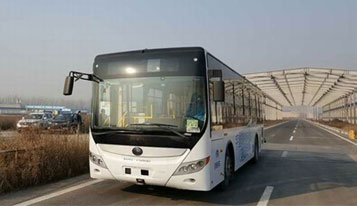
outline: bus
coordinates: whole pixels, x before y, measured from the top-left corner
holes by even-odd
[[[92,81],[92,116],[89,134],[89,141],[90,177],[98,179],[111,179],[130,182],[141,185],[156,185],[188,190],[209,191],[217,186],[223,189],[227,188],[233,176],[234,172],[248,162],[257,162],[263,141],[264,95],[261,90],[203,48],[199,47],[149,49],[99,55],[95,57],[92,74],[71,71],[65,80],[64,95],[72,95],[74,82],[79,79]]]

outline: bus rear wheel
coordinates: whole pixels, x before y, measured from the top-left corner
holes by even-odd
[[[259,159],[259,144],[257,136],[255,139],[254,150],[254,156],[251,162],[253,163],[257,163]]]
[[[224,180],[220,183],[219,188],[222,191],[227,189],[231,180],[233,176],[233,170],[234,172],[233,164],[233,160],[231,152],[227,147],[225,158],[224,167]]]

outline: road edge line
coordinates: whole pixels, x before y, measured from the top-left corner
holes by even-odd
[[[258,206],[267,206],[271,195],[274,188],[273,186],[266,186],[266,187],[257,205]]]
[[[74,191],[91,185],[104,181],[103,179],[96,179],[98,180],[94,180],[77,185],[61,190],[45,195],[37,197],[33,199],[28,200],[14,205],[15,206],[26,206],[30,205],[46,200],[62,195],[66,193]]]

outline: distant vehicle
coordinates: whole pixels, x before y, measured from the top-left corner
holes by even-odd
[[[22,118],[22,119],[18,121],[17,126],[17,130],[19,131],[30,128],[46,129],[48,127],[49,123],[53,118],[53,115],[50,113],[30,113]]]
[[[74,118],[74,114],[72,113],[63,113],[65,114],[60,114],[56,116],[49,122],[49,127],[47,128],[54,131],[58,130],[63,131],[63,130],[73,133],[76,133],[77,123]]]
[[[100,179],[112,179],[131,182],[141,185],[158,185],[182,189],[207,191],[219,185],[222,189],[227,188],[234,172],[249,161],[257,162],[263,140],[264,95],[262,91],[242,76],[202,48],[176,48],[135,51],[102,55],[96,57],[93,66],[93,75],[72,71],[66,79],[64,94],[68,95],[72,94],[74,81],[80,79],[97,82],[93,86],[92,117],[89,140],[90,177]]]

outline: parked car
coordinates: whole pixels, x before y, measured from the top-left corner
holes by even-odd
[[[32,128],[44,129],[48,128],[49,124],[49,123],[53,118],[52,114],[50,113],[30,113],[22,118],[22,119],[18,121],[17,126],[17,130],[20,131],[25,129]]]
[[[54,117],[49,123],[49,128],[47,128],[54,131],[58,130],[62,131],[64,130],[69,132],[74,133],[76,132],[77,124],[74,118],[74,114],[70,113],[66,113],[64,114],[60,114]]]

